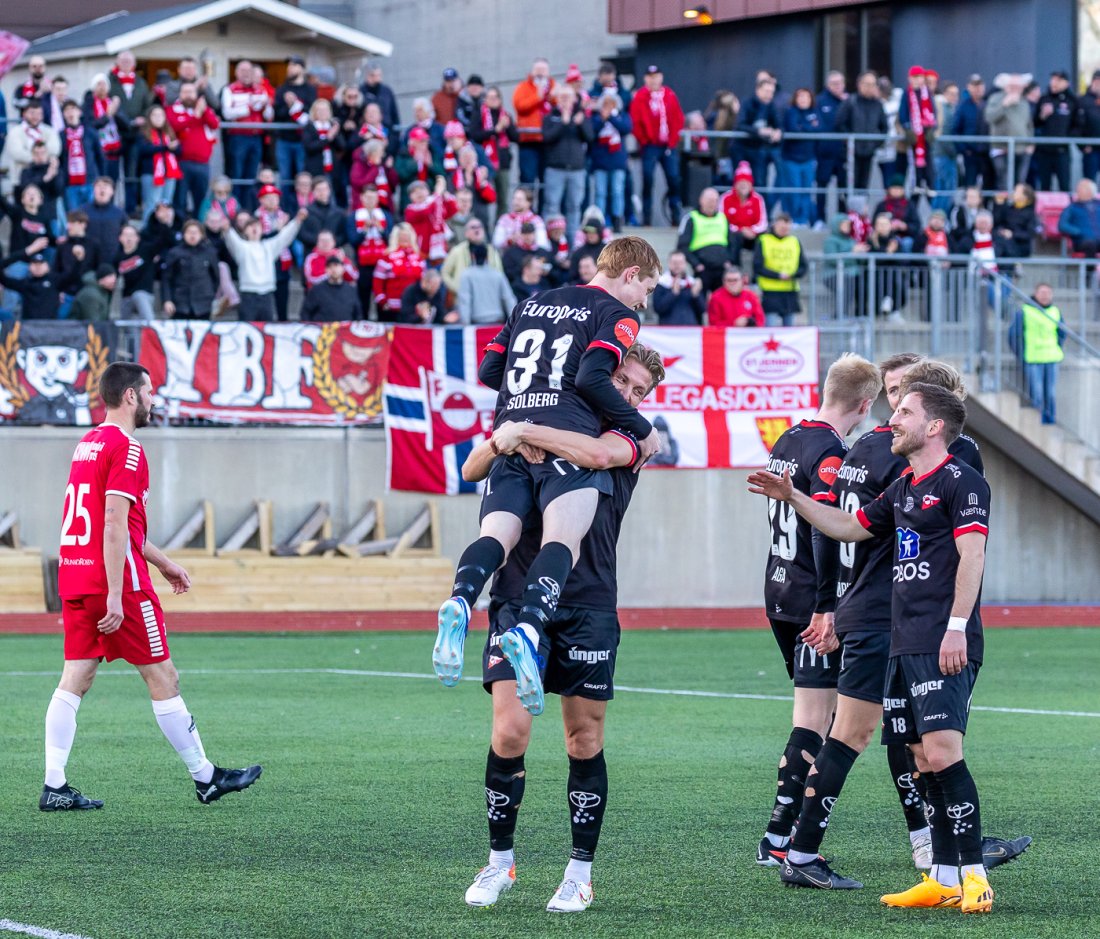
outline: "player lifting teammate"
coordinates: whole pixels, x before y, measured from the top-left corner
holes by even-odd
[[[637,338],[640,326],[637,311],[644,307],[660,272],[660,263],[652,247],[641,238],[623,237],[608,243],[597,260],[597,274],[589,284],[545,291],[517,306],[487,351],[478,374],[483,384],[499,390],[495,425],[508,421],[524,422],[598,437],[602,419],[634,436],[640,447],[639,467],[660,448],[658,435],[638,411],[623,400],[612,381],[612,373]],[[517,694],[531,715],[541,713],[544,703],[538,649],[595,513],[600,495],[612,489],[606,471],[577,466],[562,457],[533,465],[518,455],[505,455],[496,460],[487,479],[482,505],[480,537],[460,556],[452,596],[440,607],[433,663],[437,677],[450,687],[460,679],[470,610],[491,574],[501,565],[520,538],[524,519],[535,509],[542,514],[542,546],[528,569],[517,625],[501,637],[500,650],[516,670]]]
[[[636,441],[626,431],[610,430],[598,438],[535,424],[508,422],[499,426],[491,441],[476,448],[463,468],[466,479],[479,480],[487,476],[494,459],[493,447],[506,454],[522,449],[533,459],[558,457],[591,469],[608,469],[612,484],[611,497],[601,499],[590,529],[582,542],[579,559],[548,626],[543,630],[539,652],[546,662],[545,690],[560,694],[569,767],[566,806],[570,814],[572,852],[561,883],[546,908],[552,912],[583,912],[593,898],[591,870],[608,798],[607,770],[603,752],[604,719],[608,700],[613,696],[613,678],[620,630],[617,618],[616,546],[621,524],[639,477],[632,469],[639,457]],[[532,718],[516,698],[514,669],[499,651],[501,639],[519,618],[529,566],[537,555],[541,539],[538,513],[533,512],[519,542],[495,577],[491,590],[490,626],[483,657],[483,683],[492,696],[493,725],[484,781],[490,840],[490,859],[465,894],[470,906],[490,906],[515,883],[514,833],[526,780],[524,757],[531,736]],[[611,378],[625,401],[635,408],[665,376],[660,354],[635,343]]]
[[[771,500],[768,506],[772,537],[765,577],[765,608],[794,688],[793,728],[779,763],[776,798],[766,832],[757,850],[757,864],[776,867],[783,859],[793,823],[798,814],[806,777],[827,732],[835,706],[838,665],[832,628],[839,545],[815,531],[784,502]],[[823,405],[813,421],[803,421],[783,433],[772,447],[768,469],[780,475],[788,471],[795,487],[812,500],[827,500],[847,449],[844,439],[867,415],[882,385],[878,368],[858,355],[844,355],[829,368],[823,391]]]
[[[138,364],[113,363],[103,372],[99,392],[107,407],[105,423],[85,434],[75,449],[65,495],[59,559],[59,590],[62,600],[65,660],[61,680],[47,709],[45,725],[46,776],[38,807],[44,811],[100,809],[104,802],[87,798],[67,782],[65,768],[75,738],[77,710],[94,680],[100,661],[122,658],[136,667],[149,688],[156,721],[193,776],[198,801],[207,804],[252,785],[263,771],[259,765],[229,770],[216,767],[207,758],[193,718],[179,693],[178,675],[169,654],[163,614],[149,574],[149,563],[156,567],[178,595],[191,587],[188,573],[147,541],[146,507],[149,494],[149,468],[143,449],[132,434],[148,424],[153,407],[152,386],[147,370]]]
[[[749,477],[749,490],[786,503],[822,532],[848,543],[890,536],[896,537],[893,571],[891,648],[883,700],[883,743],[909,743],[926,786],[933,847],[932,876],[924,875],[917,887],[881,898],[884,905],[902,907],[959,907],[965,913],[989,912],[994,898],[983,862],[979,797],[976,786],[963,757],[962,746],[974,684],[983,655],[980,597],[990,505],[989,487],[979,473],[947,451],[965,423],[966,409],[956,394],[931,384],[913,383],[909,387],[890,421],[893,453],[908,458],[912,470],[890,484],[881,495],[852,514],[811,500],[792,486],[789,474],[755,473]]]
[[[856,889],[863,885],[834,873],[818,853],[841,789],[856,758],[865,749],[882,717],[882,695],[889,658],[894,537],[841,545],[834,628],[841,645],[836,716],[829,733],[810,773],[790,850],[780,869],[780,878],[790,885],[830,889]],[[834,483],[831,503],[853,514],[909,469],[908,460],[892,451],[893,436],[888,425],[880,425],[861,437],[850,449]],[[888,746],[888,761],[909,830],[914,862],[919,869],[932,867],[932,846],[922,795],[923,781],[904,742]],[[942,386],[964,400],[966,392],[958,372],[948,364],[924,359],[914,353],[901,353],[880,363],[888,403],[893,413],[910,381]],[[983,844],[986,866],[992,867],[1016,857],[1031,841],[1027,838],[1011,842],[986,837]],[[962,433],[948,449],[955,456],[980,472],[983,468],[976,442]]]

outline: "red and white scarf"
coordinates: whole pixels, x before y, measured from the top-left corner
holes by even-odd
[[[336,127],[333,122],[325,121],[315,121],[314,126],[321,140],[325,142],[325,146],[322,152],[323,166],[324,173],[331,173],[334,166],[333,152],[330,143],[335,138],[336,132]]]
[[[40,90],[36,80],[28,80],[21,85],[19,90],[18,97],[25,99],[31,99],[40,97]]]
[[[443,161],[443,168],[448,173],[452,173],[459,167],[457,153],[449,143],[444,150]]]
[[[506,133],[497,133],[493,132],[484,142],[483,147],[486,156],[494,170],[500,170],[500,154],[508,149],[509,141]],[[491,109],[486,105],[481,105],[481,117],[483,130],[491,132],[495,130],[496,123],[493,118]]]
[[[165,185],[168,179],[178,180],[182,178],[182,173],[176,155],[168,149],[154,155],[153,166],[153,182],[155,187],[159,188]],[[150,134],[150,142],[155,146],[167,146],[167,137],[162,131],[152,130]]]
[[[358,247],[357,257],[360,267],[374,267],[387,252],[387,244],[385,236],[386,216],[381,208],[368,209],[361,207],[354,212],[354,220],[356,231],[364,236]]]
[[[25,120],[21,122],[21,127],[26,138],[33,143],[44,139],[44,135],[41,129],[41,125],[32,126]]]
[[[669,144],[669,128],[667,111],[665,103],[665,88],[663,87],[655,91],[651,91],[649,104],[651,113],[658,116],[659,124],[657,142],[663,144]]]
[[[388,210],[393,208],[393,196],[390,181],[385,167],[381,164],[373,164],[368,162],[365,176],[364,185],[373,185],[377,191],[380,205]]]
[[[108,159],[117,159],[121,150],[121,141],[117,125],[113,116],[109,114],[110,103],[109,99],[93,97],[93,108],[96,119],[107,117],[107,122],[99,130],[99,137],[101,148]]]
[[[360,137],[365,140],[378,140],[384,143],[388,143],[389,136],[388,132],[384,126],[379,124],[375,125],[364,123],[358,132]]]
[[[85,185],[87,181],[87,162],[84,141],[84,128],[81,124],[75,127],[65,126],[65,141],[66,147],[68,184],[77,186]]]
[[[137,74],[133,72],[122,73],[117,66],[111,70],[118,80],[127,99],[132,97]]]
[[[611,121],[607,120],[603,124],[597,136],[597,144],[607,149],[609,153],[616,153],[622,150],[622,138],[620,133]]]
[[[910,125],[915,137],[915,143],[913,149],[915,166],[923,168],[927,165],[927,140],[924,129],[935,126],[936,120],[934,103],[927,88],[916,89],[910,85],[908,92],[908,97],[910,116]]]

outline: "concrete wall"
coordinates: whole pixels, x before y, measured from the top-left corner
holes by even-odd
[[[425,501],[422,494],[385,492],[385,444],[379,431],[302,429],[154,429],[141,434],[151,464],[150,533],[154,542],[165,540],[203,497],[215,503],[219,541],[230,533],[255,498],[274,500],[276,539],[287,537],[318,500],[330,501],[338,533],[370,498],[383,497],[389,527],[401,528]],[[752,606],[761,603],[762,575],[768,544],[764,505],[744,490],[744,471],[647,471],[626,520],[620,544],[620,603],[632,606]],[[1100,531],[1040,482],[1019,470],[1007,457],[986,445],[983,452],[994,498],[985,591],[986,602],[1100,602],[1100,583],[1081,572],[1100,569]],[[78,429],[3,428],[0,432],[0,510],[18,508],[25,542],[56,553],[62,498],[71,452],[81,433]],[[478,501],[475,497],[439,497],[443,553],[454,560],[476,533]]]

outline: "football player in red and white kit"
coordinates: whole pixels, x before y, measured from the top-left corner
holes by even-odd
[[[157,722],[190,771],[199,801],[208,805],[230,792],[246,789],[260,777],[262,766],[228,770],[214,766],[207,758],[193,719],[179,692],[178,674],[170,658],[162,611],[149,574],[149,563],[156,567],[178,595],[190,589],[190,575],[147,541],[146,505],[149,494],[149,470],[144,451],[132,433],[148,424],[153,406],[152,386],[147,369],[134,363],[113,363],[104,371],[99,388],[107,409],[105,422],[85,435],[75,449],[65,495],[59,557],[59,587],[63,608],[65,662],[61,679],[47,709],[45,725],[45,782],[38,807],[44,811],[100,809],[104,802],[87,798],[67,783],[65,769],[76,733],[76,714],[84,694],[91,688],[100,661],[122,658],[136,667],[148,686]]]

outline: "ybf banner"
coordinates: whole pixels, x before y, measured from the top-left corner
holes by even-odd
[[[114,324],[34,320],[5,322],[0,330],[0,420],[19,423],[88,426],[102,421],[105,411],[98,389],[100,377],[113,356],[116,333]]]
[[[491,433],[497,392],[477,382],[477,371],[486,347],[500,328],[394,326],[384,400],[388,466],[387,479],[389,488],[439,493],[477,492],[478,486],[461,480],[461,466],[473,448]]]
[[[265,323],[185,321],[156,321],[142,330],[139,360],[150,372],[154,388],[169,419],[200,418],[226,423],[268,423],[310,425],[381,424],[381,398],[389,349],[386,326],[369,322],[297,323]]]
[[[649,465],[685,468],[720,468],[764,466],[776,438],[799,420],[812,417],[819,405],[819,369],[818,334],[815,328],[757,329],[711,327],[644,328],[640,340],[660,352],[666,369],[666,379],[640,408],[661,434],[662,450]]]

